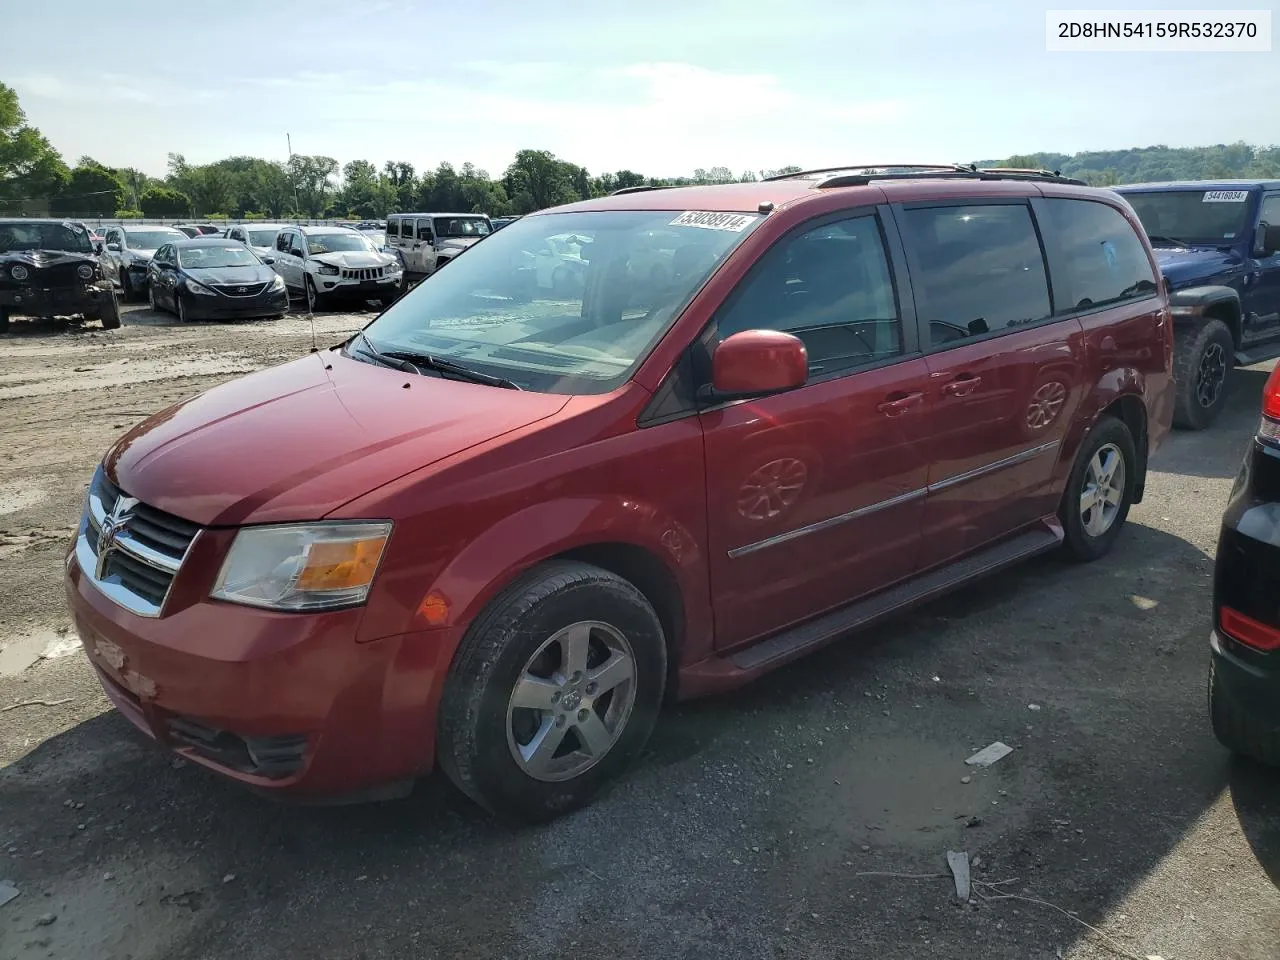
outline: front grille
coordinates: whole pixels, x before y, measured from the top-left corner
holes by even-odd
[[[178,745],[188,747],[212,762],[235,771],[277,779],[292,775],[301,769],[305,760],[307,737],[303,735],[286,735],[263,737],[243,737],[227,731],[219,730],[188,717],[175,716],[168,721],[169,738]]]
[[[213,285],[212,289],[221,294],[231,297],[252,297],[261,294],[269,285],[265,282],[260,283]]]
[[[42,267],[29,263],[19,263],[15,261],[0,267],[0,282],[5,282],[5,286],[40,288],[61,288],[71,286],[83,286],[86,282],[78,276],[77,269],[86,261],[60,263]],[[29,275],[22,280],[16,280],[10,273],[11,268],[18,265],[25,267]]]
[[[374,280],[383,278],[385,267],[370,267],[366,268],[342,269],[342,278],[350,280]]]
[[[87,506],[76,545],[76,556],[82,571],[105,595],[127,609],[144,616],[156,617],[160,615],[173,580],[200,529],[198,525],[161,511],[128,497],[113,484],[99,467],[90,487]],[[103,557],[103,529],[109,525],[112,532]]]

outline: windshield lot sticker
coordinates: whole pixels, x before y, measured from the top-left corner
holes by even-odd
[[[758,216],[739,214],[710,212],[686,211],[669,223],[673,226],[687,226],[733,232],[741,232],[757,220]]]
[[[1248,196],[1248,191],[1206,191],[1203,197],[1203,202],[1218,202],[1241,203],[1245,202]]]

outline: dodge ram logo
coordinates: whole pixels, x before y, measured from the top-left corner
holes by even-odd
[[[117,540],[120,534],[125,531],[133,509],[139,501],[135,498],[120,496],[111,510],[103,520],[98,539],[95,576],[99,582],[105,578],[107,563],[112,553],[118,549]]]

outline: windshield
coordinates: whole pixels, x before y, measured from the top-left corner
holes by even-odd
[[[434,219],[435,233],[438,238],[462,238],[486,236],[491,232],[488,220],[483,217],[438,217]]]
[[[82,253],[92,253],[92,247],[89,235],[85,229],[69,223],[48,223],[10,222],[0,224],[0,252],[43,249]]]
[[[1210,191],[1198,190],[1127,192],[1123,194],[1135,211],[1154,244],[1163,245],[1179,242],[1196,245],[1215,246],[1232,243],[1244,228],[1248,194],[1245,190]]]
[[[315,255],[333,252],[371,252],[373,249],[366,238],[353,230],[340,232],[317,234],[308,234],[306,237],[309,254]]]
[[[260,259],[244,245],[202,246],[178,249],[179,266],[188,269],[203,269],[237,267],[251,267],[260,265]]]
[[[154,231],[147,231],[125,230],[124,233],[129,247],[136,249],[156,249],[160,246],[176,239],[186,239],[178,230]]]
[[[251,230],[247,231],[250,244],[254,246],[263,247],[270,247],[274,245],[279,230],[275,228],[270,229]]]
[[[378,350],[425,353],[516,382],[523,389],[554,393],[599,394],[619,386],[719,265],[763,218],[754,214],[702,214],[667,211],[594,211],[526,217],[511,224],[431,276],[381,315],[365,332]],[[670,237],[669,242],[654,244],[655,235]]]

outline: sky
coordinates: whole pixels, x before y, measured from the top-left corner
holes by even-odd
[[[295,152],[351,159],[408,161],[419,169],[468,162],[499,176],[519,148],[546,149],[595,173],[628,168],[652,176],[676,176],[719,164],[740,172],[784,166],[975,161],[1043,150],[1064,152],[1152,145],[1188,146],[1227,142],[1280,144],[1280,41],[1270,53],[1050,53],[1045,50],[1045,10],[1072,4],[1005,0],[870,2],[863,0],[600,0],[595,1],[455,0],[218,0],[202,3],[71,0],[45,4],[0,0],[0,79],[16,88],[27,117],[71,163],[82,155],[160,176],[171,151],[199,164],[238,154],[286,160],[288,134]],[[1206,8],[1214,3],[1129,1],[1124,8]],[[1271,10],[1278,29],[1277,0],[1242,0],[1238,5]]]

